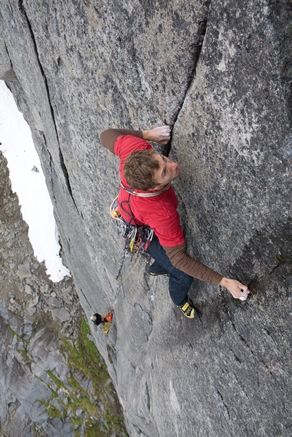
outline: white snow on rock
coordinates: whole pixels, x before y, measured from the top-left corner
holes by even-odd
[[[60,247],[58,240],[58,233],[53,213],[53,207],[45,182],[45,178],[43,173],[38,155],[34,146],[30,129],[17,107],[12,94],[3,81],[0,81],[0,135],[1,149],[8,162],[12,189],[18,196],[21,207],[22,215],[29,227],[29,237],[34,250],[34,253],[39,262],[45,261],[48,275],[52,281],[57,282],[63,279],[63,277],[70,274],[69,270],[62,264],[62,260],[59,255]]]

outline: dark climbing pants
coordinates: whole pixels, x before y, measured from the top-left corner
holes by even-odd
[[[169,292],[174,304],[180,306],[187,302],[187,296],[188,292],[194,278],[187,274],[175,268],[171,263],[164,249],[159,242],[158,238],[154,235],[150,245],[148,251],[151,256],[155,261],[152,265],[150,270],[157,274],[164,274],[168,273],[170,275],[169,280]]]

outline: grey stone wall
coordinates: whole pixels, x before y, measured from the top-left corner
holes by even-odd
[[[0,298],[0,348],[1,352],[0,367],[0,413],[1,435],[12,437],[57,436],[68,437],[77,434],[84,436],[89,430],[103,436],[113,435],[122,437],[126,435],[118,400],[105,366],[96,349],[94,364],[90,354],[90,367],[98,366],[100,382],[83,368],[89,353],[88,346],[83,346],[77,360],[72,360],[72,349],[80,350],[80,328],[84,315],[71,277],[67,276],[56,284],[47,277],[45,263],[39,263],[35,257],[28,236],[28,227],[22,218],[17,196],[11,189],[6,160],[0,151],[0,279],[1,283]],[[93,345],[90,340],[90,351]]]
[[[108,2],[91,0],[82,2],[5,1],[0,6],[2,42],[1,75],[12,70],[18,81],[7,82],[32,129],[53,201],[66,261],[72,272],[81,303],[88,317],[93,310],[103,311],[115,306],[116,327],[106,339],[92,332],[96,342],[106,361],[124,410],[130,436],[288,436],[291,432],[291,343],[290,339],[291,287],[291,6],[289,1],[262,0],[209,2],[197,1],[132,1]],[[180,211],[191,254],[226,275],[236,277],[250,286],[253,294],[247,303],[234,302],[226,290],[195,281],[191,294],[203,313],[200,322],[186,320],[169,300],[166,278],[148,278],[141,262],[119,289],[115,279],[119,267],[122,243],[116,235],[108,213],[109,206],[118,191],[117,160],[100,146],[98,134],[108,127],[149,128],[164,123],[171,124],[174,136],[169,147],[170,157],[179,161],[183,172],[174,185],[180,200]],[[134,265],[127,260],[123,274],[124,279]]]

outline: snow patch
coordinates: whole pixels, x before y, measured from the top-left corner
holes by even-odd
[[[18,110],[12,94],[6,86],[4,82],[0,80],[0,141],[2,144],[1,149],[8,162],[12,189],[18,196],[23,218],[29,226],[29,238],[33,247],[35,255],[39,262],[45,261],[48,275],[52,281],[58,282],[66,276],[70,276],[69,270],[63,265],[62,260],[59,255],[60,247],[58,240],[58,233],[53,213],[53,206],[46,185],[39,158],[34,145],[30,129],[23,116]]]

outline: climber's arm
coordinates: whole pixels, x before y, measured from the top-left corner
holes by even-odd
[[[124,135],[130,135],[138,137],[143,139],[147,141],[151,141],[162,144],[167,144],[170,139],[170,126],[161,126],[150,130],[146,130],[140,131],[141,130],[123,129],[115,129],[111,128],[101,133],[100,138],[102,145],[113,153],[114,153],[114,145],[118,137]]]
[[[173,266],[182,271],[194,277],[203,281],[207,281],[212,283],[215,285],[220,285],[225,287],[231,293],[234,298],[242,300],[246,300],[248,296],[249,292],[248,287],[236,280],[224,277],[218,273],[207,266],[188,255],[186,243],[177,246],[171,247],[164,247],[165,251],[171,262]]]
[[[114,153],[114,145],[118,137],[124,135],[132,135],[141,138],[143,138],[142,133],[142,131],[129,129],[116,129],[110,128],[110,129],[103,131],[100,136],[100,140],[103,146],[105,147],[113,153]]]

